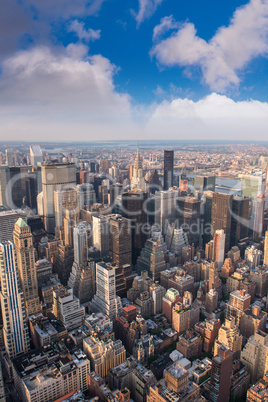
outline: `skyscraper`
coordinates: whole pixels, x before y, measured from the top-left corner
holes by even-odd
[[[266,231],[265,234],[264,250],[264,258],[263,263],[264,265],[268,265],[268,231]]]
[[[132,229],[133,227],[132,240],[133,244],[132,251],[132,260],[133,264],[136,264],[136,261],[139,254],[146,241],[147,237],[146,229],[149,230],[146,226],[147,222],[147,204],[148,194],[142,191],[137,189],[122,194],[122,216],[132,220]]]
[[[166,269],[166,265],[164,257],[163,247],[160,238],[155,240],[153,239],[147,239],[145,246],[142,250],[140,255],[137,260],[137,271],[140,272],[146,270],[150,275],[154,281],[160,281],[160,273]]]
[[[39,145],[31,145],[30,148],[30,162],[32,166],[36,166],[41,165],[41,164],[43,161],[43,154],[41,149]]]
[[[112,262],[120,268],[126,264],[132,265],[132,242],[131,221],[118,215],[109,215],[107,218],[109,222],[109,249]]]
[[[253,234],[253,238],[257,238],[262,236],[264,220],[265,199],[264,193],[263,195],[262,193],[261,195],[254,199],[253,199],[252,203],[251,214],[251,227]]]
[[[48,233],[54,233],[55,229],[55,214],[54,195],[54,191],[59,190],[63,188],[76,186],[76,169],[74,163],[50,163],[42,165],[41,169],[42,177],[43,202],[44,220],[45,228]]]
[[[16,250],[17,258],[17,264],[19,275],[21,288],[23,292],[26,309],[27,316],[29,316],[41,312],[41,308],[40,301],[38,295],[38,287],[36,271],[35,266],[35,258],[34,253],[33,238],[31,233],[30,228],[22,218],[19,218],[14,226],[13,237]]]
[[[201,216],[200,211],[200,201],[193,197],[179,197],[177,203],[178,206],[177,211],[177,217],[179,222],[179,226],[183,228],[184,232],[187,234],[188,240],[190,245],[194,244],[197,248],[199,245],[201,237],[201,231],[200,227],[201,219],[200,221]]]
[[[164,235],[167,233],[168,225],[174,223],[176,219],[177,203],[179,192],[176,186],[166,191],[157,191],[155,194],[155,224],[157,224]]]
[[[102,258],[109,253],[109,225],[106,216],[101,215],[97,217],[93,216],[92,222],[93,242],[93,246],[99,251],[100,251],[101,258]]]
[[[135,160],[133,169],[133,173],[131,181],[131,188],[134,189],[139,189],[143,191],[145,191],[145,181],[143,173],[142,159],[141,159],[139,151],[139,147],[137,150],[137,154]]]
[[[236,246],[239,240],[244,238],[248,236],[249,220],[249,199],[241,196],[236,196],[233,197],[232,211],[231,226],[231,234],[230,243],[231,247]]]
[[[218,348],[218,354],[212,358],[212,362],[211,377],[211,381],[210,402],[225,402],[229,400],[230,387],[231,383],[231,378],[230,380],[232,369],[232,356],[231,352],[229,348],[223,345]]]
[[[18,354],[27,352],[30,348],[30,341],[26,319],[25,307],[23,293],[19,285],[15,245],[10,241],[5,243],[0,243],[0,257],[1,279],[1,291],[0,295],[1,299],[1,305],[3,321],[3,336],[6,349],[9,358],[12,359]]]
[[[174,159],[174,151],[172,150],[164,150],[164,190],[168,190],[171,187],[173,187],[173,179]]]
[[[102,262],[96,264],[96,294],[93,299],[91,303],[90,307],[93,312],[101,312],[106,315],[111,319],[115,319],[115,318],[119,313],[119,311],[122,307],[120,298],[116,296],[116,286],[115,271],[112,267]]]
[[[224,230],[216,230],[213,237],[213,251],[212,260],[216,262],[218,270],[220,270],[222,266],[224,261],[225,251],[225,242],[226,236],[224,232]]]
[[[91,300],[94,294],[95,287],[94,274],[94,270],[95,266],[94,261],[90,262],[88,260],[88,238],[89,224],[86,222],[81,222],[75,226],[73,231],[74,245],[74,260],[68,283],[68,286],[73,289],[74,295],[79,298],[80,302],[82,304]]]
[[[212,204],[212,216],[211,220],[212,228],[212,235],[217,230],[224,230],[226,236],[225,243],[225,252],[228,252],[230,248],[231,224],[232,208],[233,196],[229,194],[221,193],[213,193]]]

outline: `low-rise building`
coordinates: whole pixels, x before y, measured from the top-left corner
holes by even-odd
[[[247,402],[266,402],[268,399],[268,374],[266,373],[260,381],[259,381],[248,390],[247,395]]]
[[[62,343],[57,343],[27,353],[13,359],[13,366],[14,384],[17,391],[24,401],[31,402],[45,402],[54,401],[68,394],[78,390],[85,391],[88,386],[88,375],[90,371],[90,363],[85,354],[78,350],[72,354],[66,349]]]
[[[107,342],[101,341],[97,338],[91,335],[90,337],[83,339],[83,350],[89,359],[91,363],[92,370],[93,370],[102,377],[107,378],[108,370],[118,365],[126,360],[126,351],[123,345],[121,340],[111,341],[113,340],[108,340]]]
[[[202,347],[203,343],[201,335],[193,330],[194,329],[189,329],[184,333],[179,336],[178,341],[176,347],[178,351],[182,353],[185,358],[189,359],[200,356],[202,352]]]

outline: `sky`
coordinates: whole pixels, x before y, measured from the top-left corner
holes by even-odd
[[[200,139],[231,140],[267,140],[268,126],[268,0],[252,0],[248,1],[228,0],[222,1],[202,0],[104,0],[1,0],[0,5],[0,141],[70,141],[167,139],[190,140]]]

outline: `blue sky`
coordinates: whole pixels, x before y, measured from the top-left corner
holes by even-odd
[[[189,0],[185,2],[177,0],[47,0],[6,0],[0,3],[0,140],[73,140],[153,138],[166,138],[266,140],[268,117],[267,91],[268,13],[268,0],[233,1],[217,2],[210,0]]]

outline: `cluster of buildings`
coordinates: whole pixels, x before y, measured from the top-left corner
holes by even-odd
[[[145,172],[139,148],[133,164],[124,173],[108,159],[78,162],[72,155],[53,160],[37,146],[31,146],[29,158],[31,165],[17,165],[7,151],[6,164],[0,165],[0,280],[1,284],[0,401],[79,401],[128,402],[132,400],[140,402],[233,401],[239,400],[264,401],[268,399],[268,327],[267,323],[268,289],[268,233],[265,229],[265,199],[260,186],[251,181],[247,196],[216,192],[214,176],[197,175],[192,191],[185,183],[176,183],[174,172],[174,150],[164,150],[163,167],[163,186],[158,170]],[[14,167],[20,169],[20,177],[13,183],[10,175]],[[14,195],[14,206],[9,202]],[[23,175],[24,166],[29,170]]]

